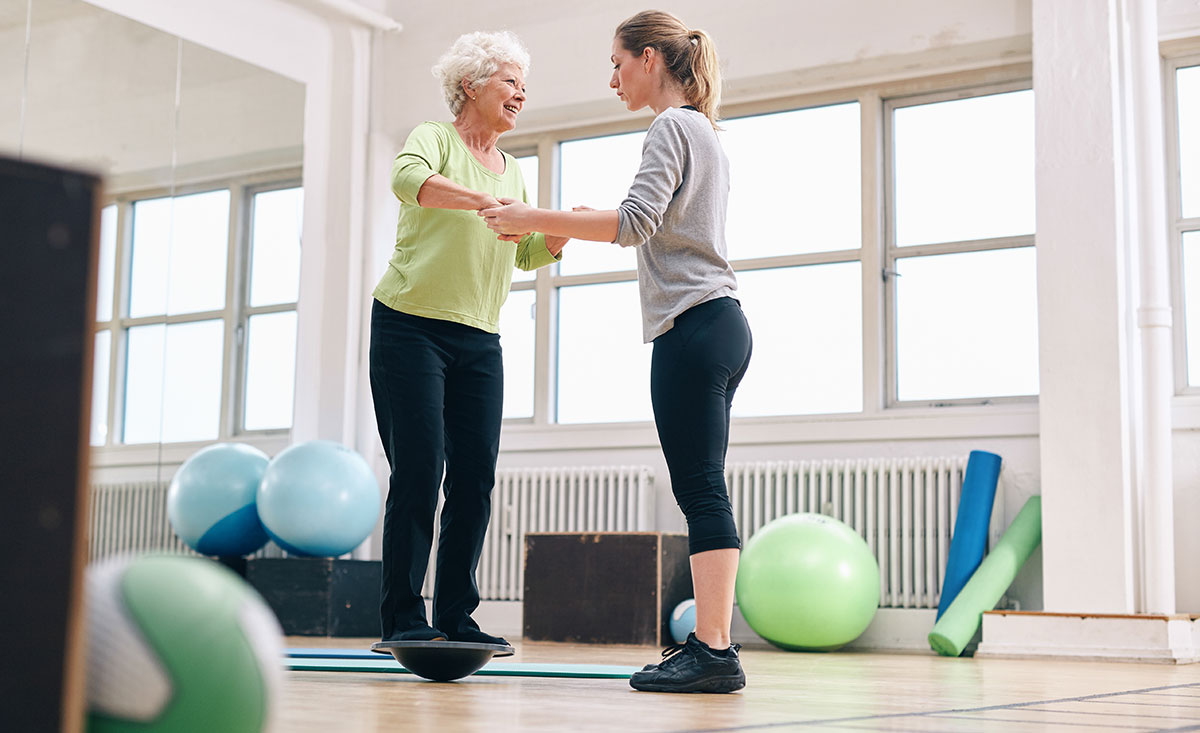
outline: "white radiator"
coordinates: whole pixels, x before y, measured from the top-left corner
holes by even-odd
[[[519,600],[523,599],[524,535],[529,532],[651,531],[655,529],[655,502],[651,469],[647,467],[602,466],[594,467],[503,469],[498,471],[492,499],[492,513],[477,573],[481,598],[485,600]],[[423,594],[432,597],[435,562],[432,554]],[[437,536],[436,528],[432,553],[436,554]]]
[[[149,481],[92,485],[89,522],[89,561],[99,561],[114,555],[134,553],[159,552],[192,553],[176,535],[167,520],[166,503],[167,484]]]
[[[933,608],[937,606],[966,463],[966,457],[736,463],[728,465],[726,473],[735,517],[743,541],[772,519],[795,512],[819,512],[845,521],[864,537],[879,563],[881,573],[880,606],[896,608]],[[476,577],[484,600],[520,600],[523,594],[524,536],[527,532],[651,531],[655,529],[653,474],[647,466],[501,469],[492,498],[492,515]],[[166,484],[144,482],[93,486],[89,528],[89,557],[93,562],[115,554],[149,552],[191,552],[173,533],[166,518]],[[283,556],[273,542],[255,556]],[[432,596],[433,555],[424,591]],[[994,520],[991,534],[994,542],[998,526]]]
[[[821,513],[838,519],[853,527],[866,541],[878,561],[881,575],[880,606],[895,608],[937,608],[945,571],[945,565],[959,500],[967,458],[933,458],[875,459],[737,463],[727,465],[726,474],[735,520],[744,541],[772,519],[796,512]]]
[[[91,563],[121,554],[168,553],[197,554],[182,542],[171,527],[167,516],[166,499],[169,482],[144,481],[138,482],[95,484],[91,486],[91,501],[88,530],[88,556]],[[282,557],[286,554],[272,542],[250,557]]]
[[[529,532],[651,531],[655,529],[653,481],[650,467],[597,467],[506,469],[498,471],[492,499],[492,514],[476,577],[484,600],[519,600],[523,597],[524,535]],[[140,482],[93,485],[89,529],[89,560],[95,561],[123,553],[168,552],[195,554],[175,536],[166,515],[166,483]],[[424,592],[432,596],[438,522]],[[251,557],[280,557],[285,554],[273,543]]]

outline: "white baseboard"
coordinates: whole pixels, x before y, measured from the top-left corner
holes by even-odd
[[[926,637],[933,625],[936,611],[927,609],[895,609],[885,608],[879,610],[867,630],[844,649],[860,651],[881,651],[932,654]],[[516,601],[483,601],[472,616],[483,630],[512,640],[519,639],[523,632],[522,602]],[[749,627],[737,606],[735,606],[731,634],[733,641],[749,648],[775,648]]]
[[[878,651],[933,654],[926,638],[936,618],[936,609],[904,609],[882,608],[877,611],[869,627],[856,639],[842,649],[857,651]],[[731,636],[735,642],[749,648],[775,648],[750,628],[735,604]]]

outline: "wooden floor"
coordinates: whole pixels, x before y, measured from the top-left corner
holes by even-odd
[[[622,680],[475,676],[451,683],[429,683],[411,675],[334,672],[287,672],[279,732],[454,731],[621,731],[788,731],[793,730],[888,731],[1125,731],[1200,730],[1200,665],[1182,666],[980,659],[858,653],[808,654],[756,649],[741,652],[749,684],[742,692],[726,695],[674,695],[635,692]],[[657,648],[605,647],[518,642],[518,654],[507,661],[641,665],[658,659]],[[366,647],[374,640],[290,638],[288,646]]]

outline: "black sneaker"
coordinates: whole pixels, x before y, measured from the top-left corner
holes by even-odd
[[[670,646],[663,650],[664,660],[656,665],[652,665],[632,675],[629,683],[635,690],[658,692],[683,692],[726,693],[742,689],[745,685],[745,676],[738,657],[740,646],[735,644],[723,653],[715,652],[691,633],[684,643]]]

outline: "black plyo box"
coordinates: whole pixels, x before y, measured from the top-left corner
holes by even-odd
[[[602,532],[598,533],[527,533],[524,584],[523,633],[525,640],[595,643],[662,645],[670,638],[669,619],[676,604],[693,596],[686,535],[654,532]]]
[[[375,561],[291,557],[287,558],[257,558],[246,561],[246,579],[264,598],[279,620],[285,634],[303,636],[358,637],[377,637],[380,633],[379,613],[381,562]]]

